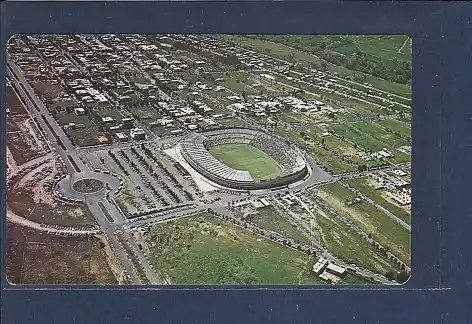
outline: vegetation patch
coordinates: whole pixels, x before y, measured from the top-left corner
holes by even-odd
[[[321,284],[325,282],[310,273],[314,261],[309,256],[287,247],[277,244],[228,222],[220,220],[208,214],[203,213],[169,222],[155,224],[143,234],[150,251],[150,258],[151,262],[163,277],[168,277],[172,282],[182,284]]]
[[[100,190],[104,187],[104,183],[101,181],[97,179],[83,179],[76,181],[73,185],[73,189],[78,192],[83,193],[91,193],[96,192]]]
[[[303,244],[310,245],[311,241],[304,235],[293,225],[282,216],[275,208],[271,206],[264,207],[258,208],[256,213],[248,216],[248,220],[257,226],[264,229],[276,232],[294,240],[299,244]]]
[[[348,263],[353,263],[370,270],[385,274],[390,271],[397,271],[396,265],[354,230],[337,218],[330,212],[324,208],[318,207],[316,221],[317,225],[316,229],[319,237],[324,243],[328,250],[341,259]]]
[[[411,241],[411,233],[404,227],[396,221],[375,207],[364,201],[359,202],[351,205],[350,203],[357,196],[339,183],[331,183],[319,187],[317,194],[335,209],[340,214],[357,224],[366,234],[370,235],[377,241],[384,246],[385,249],[392,252],[404,262],[410,265]]]

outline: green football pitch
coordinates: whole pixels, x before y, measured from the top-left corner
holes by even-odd
[[[269,156],[260,150],[247,144],[222,144],[210,148],[209,153],[223,163],[237,170],[245,170],[249,172],[255,181],[265,180],[275,178],[281,174],[281,170],[278,164]]]

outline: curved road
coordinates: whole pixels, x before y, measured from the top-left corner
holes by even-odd
[[[94,172],[81,162],[76,148],[71,142],[57,122],[49,113],[48,109],[36,95],[19,69],[12,61],[7,61],[7,72],[11,79],[17,86],[18,93],[26,104],[31,117],[36,117],[39,124],[46,134],[48,138],[53,139],[58,138],[63,144],[63,148],[54,139],[51,144],[53,148],[62,159],[67,169],[69,175],[71,179],[89,177],[94,178]],[[139,284],[141,281],[133,268],[132,264],[115,235],[115,225],[108,221],[102,210],[94,201],[87,204],[92,214],[111,243],[114,250],[122,262],[124,267],[132,282]],[[110,214],[115,215],[125,222],[125,220],[120,213],[113,210]],[[20,220],[23,224],[33,226],[37,225],[24,220]],[[79,167],[79,170],[70,162],[69,155]],[[107,200],[103,197],[102,201],[105,204]],[[105,207],[108,208],[113,204],[109,204]],[[16,221],[20,221],[17,217]]]

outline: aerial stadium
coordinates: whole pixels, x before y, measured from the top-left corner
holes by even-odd
[[[278,138],[258,130],[245,128],[227,128],[223,130],[218,130],[197,134],[188,135],[181,143],[180,150],[182,156],[189,165],[202,175],[218,185],[229,188],[241,190],[253,190],[279,188],[304,179],[309,175],[309,168],[303,154],[297,148]]]

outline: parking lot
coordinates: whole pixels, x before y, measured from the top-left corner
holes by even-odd
[[[196,187],[192,180],[184,175],[180,169],[175,166],[166,156],[161,153],[156,145],[152,144],[142,144],[135,147],[118,148],[108,149],[86,154],[86,160],[93,168],[100,169],[106,169],[110,172],[121,176],[123,180],[123,188],[117,195],[115,199],[125,214],[129,217],[138,214],[143,214],[152,213],[164,208],[194,200],[197,195]]]

